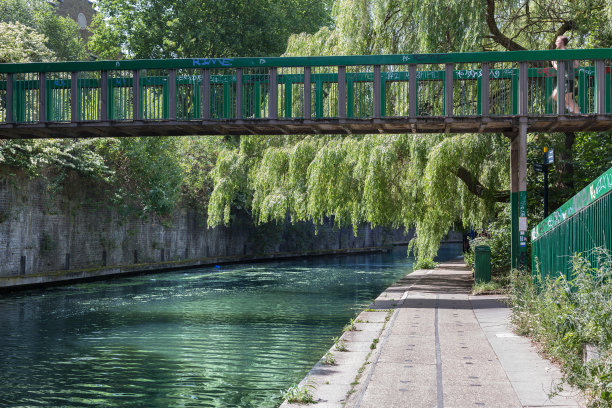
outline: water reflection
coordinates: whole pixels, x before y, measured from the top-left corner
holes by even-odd
[[[280,404],[280,391],[300,379],[331,344],[331,338],[339,334],[344,324],[356,311],[394,281],[409,272],[411,264],[403,247],[387,254],[330,257],[284,262],[239,265],[133,277],[4,295],[0,302],[0,406],[122,406],[272,407]]]

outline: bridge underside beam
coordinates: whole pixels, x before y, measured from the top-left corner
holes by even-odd
[[[189,121],[109,121],[97,122],[4,124],[0,124],[0,138],[9,139],[62,138],[121,137],[144,136],[217,135],[245,135],[256,134],[263,135],[286,134],[363,134],[438,133],[509,133],[524,125],[527,132],[566,131],[612,131],[612,115],[570,115],[555,117],[537,116],[527,117],[525,123],[521,123],[518,117],[460,117],[456,118],[432,117],[420,117],[412,119],[404,117],[377,119],[320,119],[316,120],[294,119],[264,119]]]

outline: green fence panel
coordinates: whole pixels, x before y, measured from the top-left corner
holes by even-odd
[[[612,247],[612,167],[559,208],[532,230],[532,257],[533,275],[538,274],[542,277],[563,275],[571,279],[571,267],[570,262],[573,255],[579,253],[588,258],[594,267],[598,266],[599,259],[596,248],[603,248],[609,251]]]

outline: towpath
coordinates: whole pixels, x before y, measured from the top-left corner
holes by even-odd
[[[330,408],[343,407],[372,408],[415,407],[459,408],[466,407],[583,407],[580,396],[573,390],[553,397],[548,396],[562,376],[557,367],[540,357],[528,339],[514,334],[509,321],[510,310],[504,305],[502,296],[470,296],[471,274],[461,259],[439,265],[435,270],[414,272],[401,279],[380,295],[368,310],[357,318],[357,331],[346,331],[342,337],[348,351],[339,351],[335,346],[329,350],[337,364],[325,365],[321,360],[300,384],[312,388],[316,403],[309,406]],[[282,407],[304,406],[285,402]]]

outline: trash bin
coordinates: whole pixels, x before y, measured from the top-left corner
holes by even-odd
[[[490,282],[491,278],[491,251],[489,246],[476,246],[475,249],[474,274],[474,278],[476,283]]]

